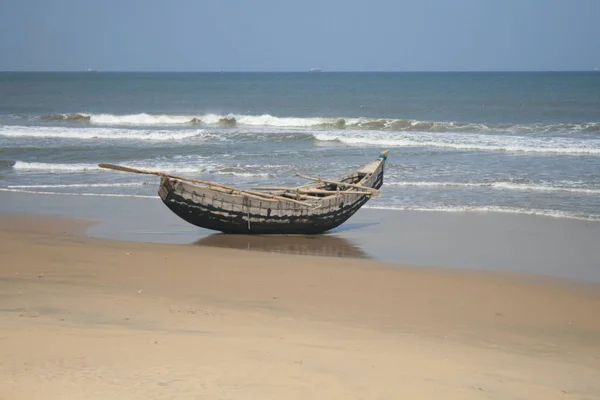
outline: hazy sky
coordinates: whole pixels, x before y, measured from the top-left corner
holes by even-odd
[[[600,0],[247,0],[0,0],[0,70],[83,70],[89,68],[101,70],[138,71],[304,71],[317,66],[325,70],[362,71],[584,70],[600,68]]]

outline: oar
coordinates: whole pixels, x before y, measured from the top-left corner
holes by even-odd
[[[252,196],[256,196],[284,201],[310,207],[314,206],[312,204],[291,199],[284,197],[271,194],[247,191],[232,187],[208,181],[183,177],[175,175],[168,174],[161,172],[152,171],[137,169],[129,167],[111,164],[102,164],[97,165],[102,168],[115,170],[125,172],[154,175],[163,177],[163,176],[179,180],[204,184],[210,187],[211,186],[218,187],[235,192]]]

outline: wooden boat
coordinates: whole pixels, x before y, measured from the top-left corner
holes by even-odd
[[[99,164],[100,167],[135,173],[153,174],[161,177],[158,194],[167,207],[182,219],[194,225],[204,228],[234,234],[318,234],[337,227],[348,219],[372,197],[381,195],[379,189],[383,183],[384,168],[389,150],[385,150],[378,158],[355,171],[334,180],[308,177],[300,174],[295,175],[311,180],[312,183],[294,188],[274,187],[260,187],[253,190],[244,190],[206,181],[182,177],[159,172],[139,170],[127,167],[108,164]]]

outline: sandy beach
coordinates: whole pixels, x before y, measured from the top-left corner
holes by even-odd
[[[302,256],[189,245],[138,243],[89,238],[82,234],[92,223],[20,214],[1,214],[0,221],[0,399],[333,399],[337,398],[380,399],[414,398],[425,399],[600,399],[600,285],[498,272],[406,267],[365,259]]]
[[[186,2],[0,1],[0,400],[600,400],[600,1],[544,2],[461,1],[313,2]]]

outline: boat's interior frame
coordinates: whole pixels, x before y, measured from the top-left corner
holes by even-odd
[[[302,199],[304,200],[312,198],[322,199],[338,195],[335,192],[342,189],[353,190],[354,188],[343,187],[343,185],[332,183],[313,184],[315,183],[294,188],[290,188],[287,190],[283,190],[268,192],[274,194],[284,197],[299,200]],[[373,174],[358,171],[344,176],[338,180],[340,183],[360,184],[368,179]],[[300,194],[294,190],[298,189],[310,189],[313,188],[328,191],[333,193],[304,193]]]

